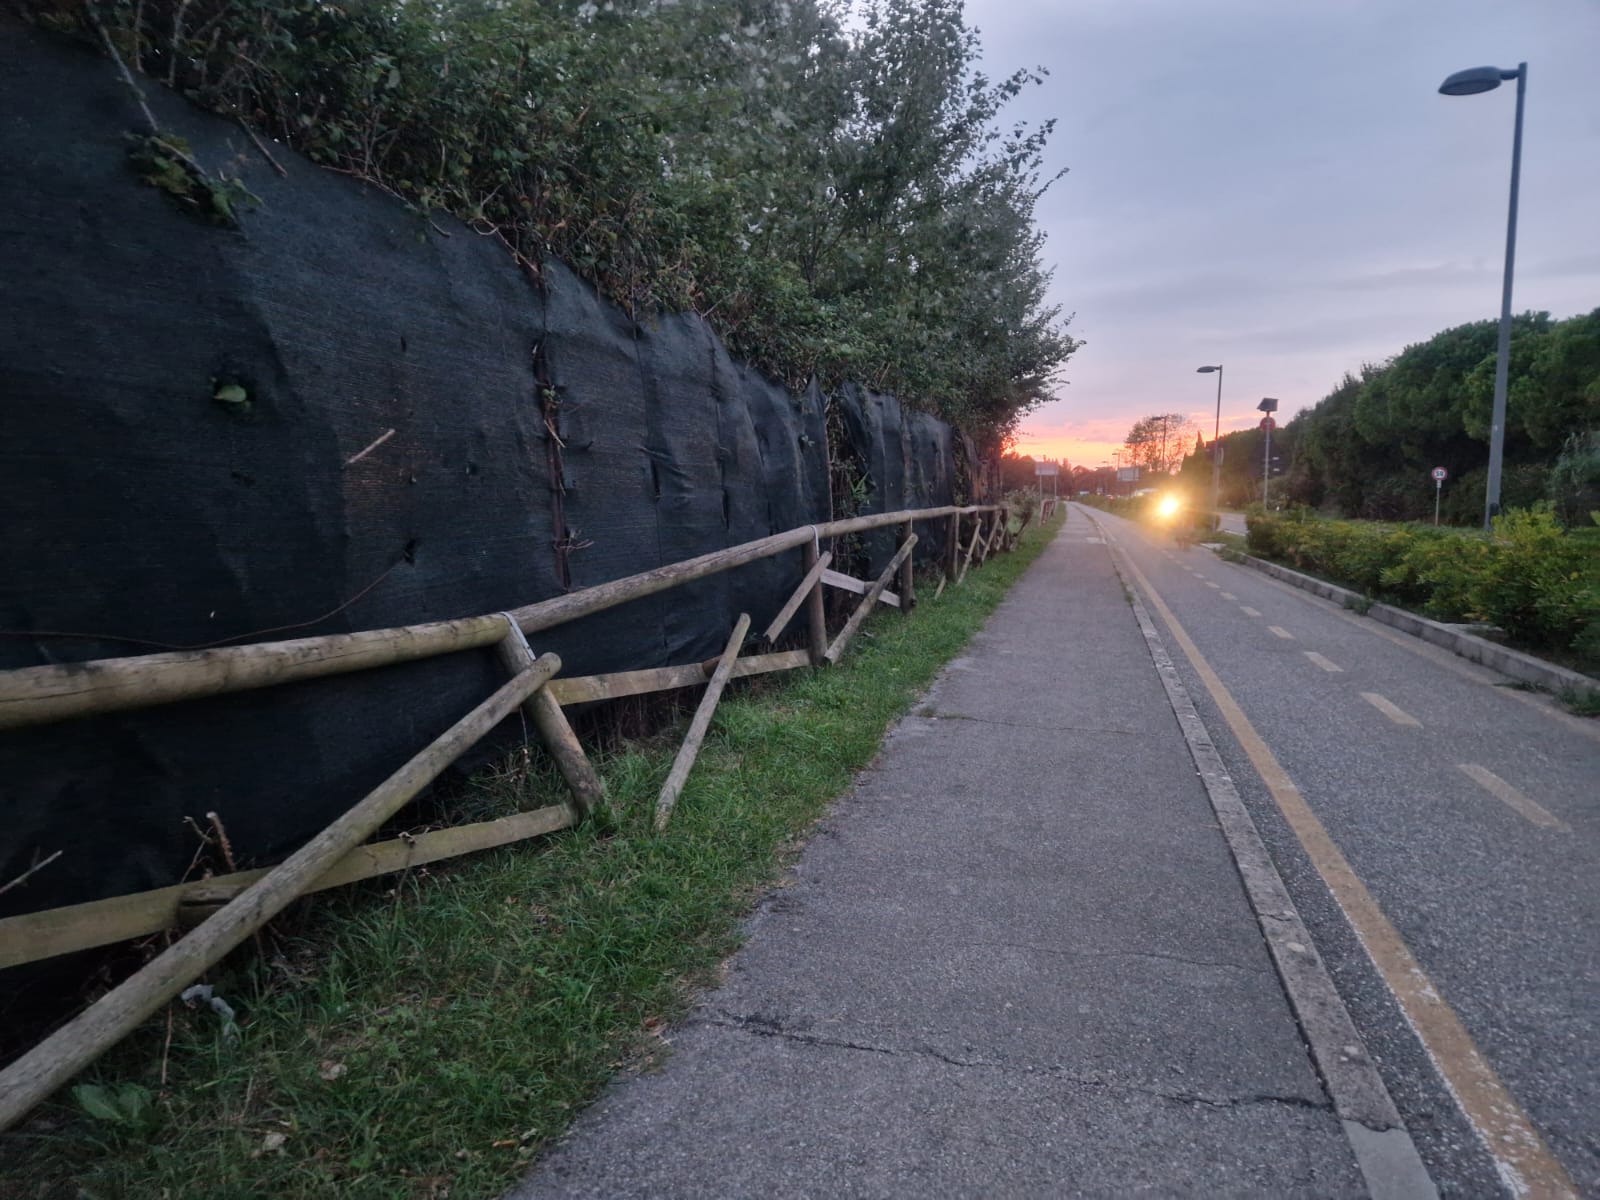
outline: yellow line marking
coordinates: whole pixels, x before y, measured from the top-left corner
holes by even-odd
[[[1262,615],[1258,610],[1248,606],[1241,606],[1241,610],[1248,616],[1258,618]]]
[[[1294,635],[1285,629],[1281,627],[1273,625],[1268,628],[1273,634],[1282,639],[1289,640],[1295,640]]]
[[[1577,1200],[1573,1183],[1409,949],[1243,711],[1143,573],[1125,556],[1128,568],[1177,641],[1324,882],[1342,910],[1497,1167],[1501,1180],[1513,1194],[1526,1200]]]
[[[1330,673],[1341,673],[1343,669],[1316,651],[1305,651],[1306,657],[1314,664],[1323,670]]]
[[[1221,597],[1230,601],[1234,601],[1238,598],[1233,594],[1225,591],[1220,593]]]
[[[1553,814],[1512,785],[1488,769],[1477,764],[1458,764],[1460,770],[1493,795],[1535,825],[1570,833],[1570,828]]]
[[[1363,692],[1359,694],[1394,723],[1403,726],[1417,728],[1422,727],[1419,721],[1379,694],[1370,692]]]

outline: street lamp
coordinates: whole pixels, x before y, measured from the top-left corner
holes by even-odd
[[[1523,61],[1514,71],[1493,67],[1478,67],[1455,72],[1441,84],[1439,90],[1444,95],[1470,95],[1498,88],[1502,81],[1517,80],[1517,92],[1510,185],[1510,195],[1492,420],[1490,435],[1490,456],[1486,490],[1484,528],[1488,529],[1499,510],[1505,427],[1511,323],[1511,304],[1524,102],[1528,65]]]
[[[1218,373],[1216,412],[1212,447],[1213,469],[1212,506],[1215,528],[1220,528],[1220,468],[1221,464],[1219,443],[1220,433],[1220,408],[1223,374],[1223,364],[1219,364],[1212,366],[1202,366],[1196,369],[1198,373]]]

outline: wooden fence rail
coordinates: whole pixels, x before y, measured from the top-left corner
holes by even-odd
[[[505,620],[500,613],[384,629],[196,651],[174,652],[0,671],[0,729],[46,723],[84,715],[137,708],[264,687],[297,680],[351,672],[497,644],[505,634]],[[880,528],[963,513],[997,513],[998,506],[946,507],[881,514],[806,526],[515,609],[508,614],[527,635],[808,544]]]
[[[952,544],[941,564],[941,588],[957,570],[960,517],[973,514],[977,528],[958,573],[964,577],[974,555],[1003,544],[1009,513],[1001,506],[944,507],[861,517],[801,528],[503,613],[382,630],[219,649],[0,671],[0,729],[250,689],[493,645],[512,679],[334,823],[278,866],[0,920],[0,969],[193,923],[195,929],[0,1074],[0,1130],[7,1127],[299,895],[552,831],[581,820],[605,803],[604,787],[566,721],[563,706],[703,684],[709,686],[659,803],[657,823],[663,826],[685,782],[723,685],[732,678],[839,661],[846,645],[898,575],[902,613],[914,606],[914,522],[948,518]],[[739,656],[751,620],[743,614],[721,657],[708,662],[558,680],[559,658],[535,655],[525,635],[795,548],[804,550],[804,576],[766,633],[769,644],[805,605],[808,647],[801,650]],[[360,844],[454,759],[519,706],[529,718],[566,779],[572,803],[487,822],[369,845]],[[827,570],[833,556],[819,550],[821,540],[897,525],[903,533],[898,552],[870,585]],[[863,596],[835,639],[829,644],[821,595],[824,585],[847,587]],[[984,535],[984,517],[993,515],[992,531]]]

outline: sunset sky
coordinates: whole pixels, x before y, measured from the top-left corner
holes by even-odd
[[[1066,368],[1056,398],[1028,418],[1016,450],[1094,466],[1108,461],[1137,417],[1165,410],[1188,413],[1211,435],[1217,376],[1194,373],[1200,364],[1224,363],[1223,430],[1253,426],[1260,397],[1279,396],[1284,419],[1328,393],[1343,375],[1454,324],[1498,316],[1515,86],[1471,97],[1441,97],[1437,84],[1461,67],[1529,63],[1514,307],[1568,316],[1600,306],[1600,114],[1594,51],[1600,44],[1600,2],[1581,0],[1101,0],[1022,4],[1009,0],[967,0],[968,20],[981,31],[989,74],[1043,64],[1051,77],[1016,101],[1015,116],[1057,119],[1051,163],[1071,168],[1039,205],[1057,302],[1076,315],[1070,330],[1086,343]]]

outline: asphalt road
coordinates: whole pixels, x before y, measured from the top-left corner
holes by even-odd
[[[886,740],[879,756],[813,835],[789,883],[766,898],[720,985],[667,1038],[672,1052],[660,1069],[619,1078],[515,1191],[514,1197],[925,1197],[1189,1195],[1364,1196],[1371,1178],[1320,1081],[1161,680],[1103,542],[1077,511],[971,644]]]
[[[1579,1195],[1600,1195],[1600,775],[1600,723],[1570,717],[1542,698],[1502,687],[1499,677],[1197,547],[1184,550],[1128,521],[1096,514],[1108,536],[1144,576],[1310,809],[1333,845],[1306,847],[1194,663],[1173,644],[1174,658],[1331,971],[1442,1194],[1484,1195],[1523,1187],[1528,1195],[1561,1194],[1563,1173]],[[1518,1179],[1514,1153],[1486,1153],[1482,1119],[1469,1119],[1476,1095],[1480,1111],[1519,1109],[1558,1166]],[[1345,891],[1364,892],[1402,943],[1373,954],[1355,932],[1362,922],[1327,884],[1330,857],[1349,863]],[[1469,1042],[1416,1029],[1405,1008],[1408,1000],[1458,1016]],[[1408,953],[1421,971],[1392,969]],[[1489,1131],[1488,1138],[1512,1142],[1516,1135]]]

